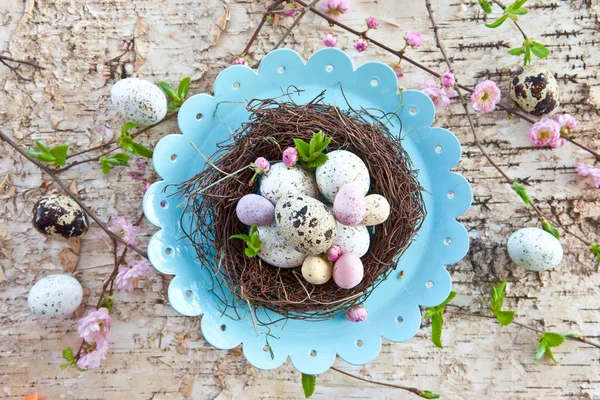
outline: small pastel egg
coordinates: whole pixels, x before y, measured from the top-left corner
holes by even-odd
[[[344,254],[335,262],[333,270],[333,279],[338,286],[345,289],[350,289],[356,287],[362,281],[364,274],[364,268],[361,259],[357,256],[351,253]]]
[[[321,256],[308,256],[303,262],[301,271],[304,278],[310,283],[317,285],[323,284],[327,282],[331,279],[333,267],[332,263]]]
[[[271,225],[274,221],[275,215],[275,207],[270,201],[261,196],[254,194],[249,194],[242,197],[238,202],[236,208],[236,213],[239,220],[244,224],[250,226],[254,225],[261,226]]]
[[[28,297],[28,305],[33,314],[40,316],[43,319],[57,318],[72,314],[80,306],[83,296],[83,291],[81,285],[76,279],[69,275],[61,274],[56,274],[45,277],[36,282],[30,290]]]
[[[260,259],[273,266],[283,268],[291,268],[301,266],[306,257],[306,255],[299,252],[287,244],[285,239],[281,234],[275,224],[268,226],[258,226],[258,232],[261,243],[261,249],[258,255]]]
[[[333,211],[337,221],[345,225],[352,226],[358,225],[363,219],[365,215],[365,197],[363,193],[363,189],[356,183],[350,183],[341,187],[336,196],[333,205]]]
[[[534,271],[544,271],[556,267],[561,261],[563,257],[563,249],[559,240],[549,233],[541,229],[530,227],[520,229],[516,231],[509,237],[507,246],[510,258],[518,265],[526,269]]]
[[[361,187],[363,196],[367,194],[370,186],[370,177],[369,172],[365,164],[358,156],[351,152],[344,150],[336,150],[331,152],[327,153],[328,159],[322,166],[317,167],[315,174],[316,176],[316,181],[320,191],[328,201],[333,202],[338,192],[342,186],[351,183],[356,183]]]
[[[347,226],[338,222],[337,229],[337,234],[334,240],[334,245],[339,245],[341,248],[342,254],[351,253],[359,257],[363,256],[368,252],[370,244],[370,235],[367,227],[363,225],[353,226]]]
[[[72,198],[62,195],[50,195],[39,200],[34,206],[32,213],[32,223],[37,231],[48,237],[58,239],[77,239],[83,237],[86,233],[89,227],[88,218],[84,211]]]
[[[272,165],[267,174],[262,176],[260,183],[260,194],[275,205],[280,198],[297,195],[317,198],[319,194],[318,187],[312,174],[300,166],[295,166],[289,167],[282,163],[276,163]]]
[[[111,101],[121,116],[128,121],[134,122],[139,125],[149,125],[154,124],[160,121],[165,117],[167,110],[167,100],[165,95],[159,87],[151,82],[136,78],[127,78],[119,81],[112,87],[110,93]]]
[[[372,194],[365,197],[365,215],[363,219],[360,224],[368,226],[372,226],[380,224],[386,221],[390,214],[390,205],[388,201],[382,196],[377,194]]]

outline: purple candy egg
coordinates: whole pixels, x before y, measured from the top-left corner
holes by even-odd
[[[254,225],[261,226],[266,226],[271,225],[274,221],[275,216],[274,213],[275,209],[272,203],[264,197],[254,194],[249,194],[242,197],[238,202],[236,209],[236,213],[239,220],[246,225],[250,226]]]

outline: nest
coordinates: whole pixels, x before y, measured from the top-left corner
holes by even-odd
[[[349,109],[345,111],[337,107],[323,104],[323,93],[305,106],[275,99],[250,101],[247,106],[251,114],[249,120],[225,142],[219,143],[217,151],[211,156],[204,170],[191,179],[178,185],[178,195],[186,199],[182,222],[186,235],[195,249],[203,268],[208,268],[213,276],[212,292],[217,298],[224,313],[231,317],[230,307],[238,317],[242,317],[238,311],[241,305],[250,306],[251,312],[260,307],[279,313],[281,318],[309,319],[314,320],[331,318],[364,301],[378,284],[386,279],[420,227],[425,215],[425,209],[417,176],[399,138],[390,133],[383,122],[400,121],[396,115],[373,116],[374,111]],[[364,278],[358,286],[350,290],[339,288],[332,280],[322,285],[312,285],[303,278],[299,268],[286,269],[270,266],[257,257],[249,258],[244,256],[244,241],[228,239],[234,234],[247,232],[248,228],[236,218],[236,206],[239,199],[247,194],[257,192],[259,184],[247,185],[254,172],[246,167],[260,155],[273,162],[281,160],[282,149],[293,145],[293,137],[309,141],[315,131],[323,131],[334,139],[326,151],[345,149],[354,153],[364,161],[370,173],[371,183],[370,193],[383,195],[391,205],[390,218],[382,224],[370,229],[371,243],[368,253],[361,258],[364,266]],[[264,326],[274,321],[257,321]]]

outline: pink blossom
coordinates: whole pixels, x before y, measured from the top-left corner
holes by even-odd
[[[142,193],[145,194],[152,184],[150,182],[146,182],[143,187],[142,189]]]
[[[358,52],[362,52],[366,50],[367,50],[368,44],[368,43],[365,39],[361,38],[360,38],[354,43],[354,47]]]
[[[341,246],[337,245],[334,245],[328,249],[327,252],[327,259],[332,262],[334,262],[338,260],[342,254],[342,250]]]
[[[400,63],[400,61],[393,63],[390,64],[390,66],[394,71],[396,75],[399,79],[404,77],[404,73]]]
[[[128,245],[135,246],[137,243],[137,235],[140,230],[140,228],[127,221],[124,217],[116,217],[111,219],[111,222],[108,228],[112,232],[123,239]]]
[[[591,187],[600,188],[600,168],[595,167],[592,165],[579,162],[576,169],[579,176],[584,177],[589,177],[589,183]]]
[[[424,44],[424,40],[422,36],[419,32],[415,31],[408,31],[407,33],[406,31],[404,38],[407,44],[410,46],[414,48],[422,46]]]
[[[255,160],[254,165],[255,167],[263,172],[267,172],[270,168],[270,163],[263,157],[259,157]]]
[[[369,29],[377,29],[379,25],[379,23],[378,19],[372,16],[370,16],[366,21],[367,25]]]
[[[287,166],[290,167],[294,166],[296,164],[298,157],[298,152],[295,148],[291,147],[288,147],[283,151],[282,158],[283,163]]]
[[[84,345],[82,352],[76,363],[78,367],[85,370],[99,368],[101,363],[101,361],[105,360],[108,352],[109,345],[108,340],[104,339],[92,344],[88,344]]]
[[[139,280],[150,275],[152,269],[149,263],[146,259],[132,261],[129,265],[123,265],[119,267],[118,273],[113,284],[119,289],[131,293],[136,289]]]
[[[568,136],[572,135],[573,131],[578,125],[578,121],[574,117],[569,114],[563,114],[559,115],[555,115],[552,119],[557,122],[560,126],[560,133],[563,135]]]
[[[361,322],[366,320],[367,318],[368,313],[366,309],[364,307],[360,306],[356,306],[349,309],[346,313],[346,318],[348,321],[355,322]]]
[[[338,40],[336,36],[332,33],[328,33],[323,36],[322,39],[323,42],[326,47],[333,47],[337,44]]]
[[[103,142],[108,141],[110,141],[114,136],[113,132],[109,127],[102,125],[99,126],[95,128],[96,133],[100,135]]]
[[[78,333],[87,343],[95,343],[107,338],[110,331],[112,321],[107,308],[103,307],[97,310],[95,309],[90,310],[87,315],[82,318],[78,321]]]
[[[234,65],[241,65],[248,66],[248,64],[247,60],[243,57],[239,57],[237,58],[236,58],[233,64]]]
[[[421,90],[427,95],[431,98],[435,105],[444,109],[449,108],[451,103],[450,99],[456,97],[457,93],[451,88],[447,89],[440,88],[433,79],[426,79],[421,86]]]
[[[296,8],[295,2],[291,2],[293,3],[288,4],[284,7],[284,11],[283,13],[287,16],[291,17],[295,17],[297,13]]]
[[[326,13],[336,17],[349,11],[349,0],[325,0],[320,3],[321,9]]]
[[[447,88],[451,88],[453,87],[455,83],[455,79],[454,75],[450,72],[446,72],[442,75],[441,80],[441,82],[443,86]]]
[[[488,113],[494,110],[496,105],[500,101],[501,93],[496,83],[490,80],[486,80],[486,81],[479,83],[475,88],[471,96],[472,106],[474,110],[483,112],[484,113]]]
[[[543,147],[548,146],[554,148],[562,146],[566,141],[560,137],[560,125],[554,120],[544,116],[542,119],[531,126],[528,132],[528,138],[533,145],[537,147]]]

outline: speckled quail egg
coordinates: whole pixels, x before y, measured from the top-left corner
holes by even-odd
[[[260,191],[261,195],[269,200],[274,204],[282,197],[297,195],[302,195],[314,198],[318,197],[319,193],[316,181],[312,174],[300,166],[295,166],[289,167],[282,163],[274,163],[271,167],[267,174],[261,178],[260,187]]]
[[[386,221],[390,214],[390,205],[388,201],[382,196],[377,194],[372,194],[365,197],[365,215],[363,219],[359,224],[369,226],[374,226],[382,223]]]
[[[83,296],[83,291],[81,285],[76,279],[69,275],[61,274],[56,274],[45,277],[36,282],[30,290],[28,297],[28,305],[33,314],[40,316],[43,319],[57,318],[72,314],[80,306]]]
[[[530,227],[520,229],[516,231],[509,237],[507,246],[510,258],[518,265],[526,269],[534,271],[544,271],[556,267],[561,261],[563,257],[563,249],[558,239],[549,233],[541,229]]]
[[[72,198],[62,195],[50,195],[39,200],[34,206],[32,214],[32,221],[34,228],[47,237],[61,239],[78,239],[85,235],[89,226],[87,216],[83,210]]]
[[[258,226],[258,232],[261,243],[261,249],[257,256],[267,263],[273,266],[283,268],[291,268],[301,266],[306,257],[306,255],[297,251],[292,247],[286,244],[286,241],[277,228],[276,223],[269,226]]]
[[[276,222],[281,234],[285,237],[287,244],[304,254],[313,255],[324,253],[332,245],[337,233],[337,226],[335,218],[327,206],[319,201],[309,197],[297,196],[283,197],[278,201],[275,208]]]
[[[554,114],[560,105],[560,100],[558,84],[555,78],[551,72],[539,66],[530,65],[518,69],[511,81],[510,86],[510,96],[517,105],[526,112],[532,115],[539,116],[549,116]]]
[[[303,263],[301,271],[304,278],[310,283],[316,285],[320,285],[325,283],[329,281],[332,277],[333,265],[330,261],[326,259],[320,255],[315,256],[307,256]]]
[[[328,201],[333,202],[338,192],[342,186],[351,183],[357,184],[362,190],[362,194],[366,195],[369,189],[370,183],[370,176],[367,168],[365,164],[358,156],[351,152],[344,150],[336,150],[331,152],[327,153],[328,161],[316,168],[316,179],[319,190]]]
[[[121,116],[128,121],[134,122],[139,125],[149,125],[154,124],[160,121],[165,117],[167,110],[167,100],[165,95],[159,87],[151,82],[136,78],[127,78],[119,81],[112,87],[110,93],[111,101]]]
[[[334,240],[334,245],[339,245],[342,250],[342,254],[348,253],[352,253],[360,257],[364,256],[368,252],[370,244],[370,235],[367,227],[362,225],[354,226],[347,226],[338,222],[337,227],[337,234]]]

